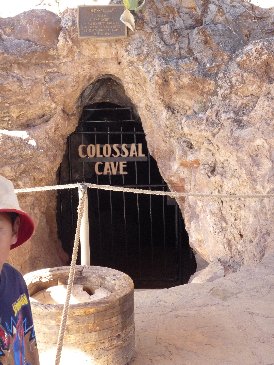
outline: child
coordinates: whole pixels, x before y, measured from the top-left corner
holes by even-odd
[[[6,262],[8,258],[10,249],[13,249],[19,246],[29,239],[33,233],[34,227],[32,219],[24,212],[20,208],[11,182],[0,175],[0,365],[38,365],[39,361],[35,335],[27,288],[24,279],[20,273]]]

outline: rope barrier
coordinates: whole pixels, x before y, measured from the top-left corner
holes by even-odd
[[[81,196],[78,207],[78,213],[77,226],[75,235],[74,244],[71,263],[70,267],[66,297],[65,303],[63,309],[60,327],[59,330],[57,345],[56,356],[55,361],[55,365],[59,365],[60,363],[61,356],[63,344],[64,336],[66,328],[71,293],[74,281],[76,263],[78,252],[80,237],[80,231],[81,221],[83,216],[84,210],[84,204],[87,192],[87,190],[83,186],[79,186],[79,190],[83,189],[81,192],[79,191],[79,197]]]
[[[141,189],[130,188],[114,186],[106,185],[101,185],[86,183],[75,183],[77,184],[72,184],[49,186],[29,188],[15,189],[16,194],[25,193],[36,192],[49,191],[70,189],[79,188],[84,185],[91,189],[96,189],[108,191],[122,192],[147,195],[164,196],[168,196],[172,198],[181,197],[209,198],[215,198],[224,199],[222,198],[237,199],[239,198],[244,199],[253,199],[274,198],[274,193],[262,194],[239,194],[219,193],[197,193],[189,192],[191,193],[181,192],[172,192],[156,191]]]
[[[85,205],[85,200],[87,196],[87,188],[94,189],[98,189],[108,191],[124,192],[138,194],[162,196],[168,196],[173,198],[178,197],[218,198],[228,198],[232,199],[243,198],[273,198],[274,194],[221,194],[187,193],[156,191],[141,189],[137,189],[105,185],[101,185],[85,183],[78,183],[76,184],[72,184],[29,188],[15,189],[16,194],[23,193],[38,192],[71,189],[78,188],[79,198],[78,213],[77,224],[74,242],[72,257],[69,274],[65,303],[63,309],[59,331],[56,352],[55,365],[59,365],[61,359],[63,344],[67,321],[71,294],[74,281],[77,256],[79,247],[81,222],[83,217]]]

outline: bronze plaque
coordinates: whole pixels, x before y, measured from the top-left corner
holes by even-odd
[[[126,26],[120,21],[120,17],[124,11],[124,5],[108,5],[104,6],[78,6],[78,29],[79,37],[84,38],[105,39],[122,38],[126,37],[127,33]]]

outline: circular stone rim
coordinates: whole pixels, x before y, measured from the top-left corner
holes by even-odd
[[[113,306],[113,302],[118,299],[120,301],[134,290],[134,284],[132,279],[126,274],[120,271],[110,268],[98,266],[76,265],[74,284],[78,274],[87,272],[101,275],[105,272],[113,277],[118,279],[115,289],[107,297],[89,302],[90,301],[74,304],[70,304],[70,309],[85,308],[93,309],[97,311],[99,307],[103,310],[110,306]],[[33,271],[24,275],[25,280],[29,291],[31,285],[38,283],[48,282],[40,279],[56,279],[59,274],[66,273],[68,278],[69,274],[70,266],[60,266],[62,267],[47,268]],[[38,302],[33,299],[30,292],[30,298],[31,306],[45,308],[48,310],[60,310],[65,304],[50,304]],[[110,290],[104,286],[99,286],[108,290]],[[106,277],[110,277],[107,274]]]

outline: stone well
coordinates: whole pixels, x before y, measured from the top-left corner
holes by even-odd
[[[68,353],[72,355],[73,350],[81,354],[78,358],[74,353],[70,361],[76,356],[75,361],[81,363],[81,356],[90,359],[88,364],[101,365],[111,364],[116,365],[127,365],[133,356],[135,339],[134,310],[134,286],[132,280],[125,274],[113,269],[94,266],[76,266],[74,281],[74,288],[79,290],[72,292],[62,350],[63,354],[61,364],[67,364]],[[68,280],[70,267],[60,267],[56,268],[38,270],[24,275],[28,287],[33,316],[36,325],[37,341],[38,348],[43,364],[54,363],[54,358],[50,358],[51,354],[55,354],[58,341],[58,337],[64,305],[64,300],[62,284],[66,286]],[[44,296],[49,289],[55,289],[55,297],[51,291],[51,296]],[[59,292],[59,300],[52,301]],[[48,320],[45,325],[45,312]]]

